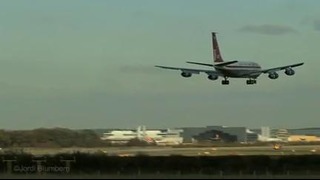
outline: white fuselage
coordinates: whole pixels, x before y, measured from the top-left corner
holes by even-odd
[[[247,62],[241,61],[243,62],[238,61],[240,62],[235,63],[220,67],[219,66],[215,66],[216,71],[217,71],[223,74],[227,77],[238,78],[242,78],[246,77],[251,78],[257,78],[261,73],[260,74],[261,67],[258,63],[252,62]]]

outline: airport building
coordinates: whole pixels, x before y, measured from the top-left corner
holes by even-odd
[[[261,130],[259,132],[255,131],[256,132],[259,134],[258,140],[262,142],[282,142],[283,140],[278,138],[274,135],[272,135],[270,127],[261,127]]]
[[[205,127],[186,127],[182,128],[183,130],[182,137],[183,135],[183,142],[186,143],[190,143],[202,141],[216,141],[220,140],[222,142],[232,142],[249,143],[258,141],[258,134],[252,131],[245,127],[236,127],[214,126],[207,126]]]
[[[275,137],[276,138],[281,140],[285,142],[286,142],[288,141],[289,133],[287,129],[277,129],[274,135]]]
[[[261,129],[254,129],[252,130],[245,127],[238,127],[216,126],[194,127],[186,127],[175,129],[148,129],[144,126],[140,126],[136,129],[113,129],[103,132],[101,139],[109,142],[113,144],[126,144],[131,140],[136,138],[150,142],[154,142],[158,145],[176,145],[184,143],[218,142],[230,143],[234,142],[241,143],[254,143],[259,141],[266,142],[319,142],[319,136],[304,134],[293,134],[286,129],[270,129],[270,127],[261,127]]]
[[[136,129],[126,129],[110,130],[107,132],[103,133],[101,139],[109,142],[113,144],[125,144],[129,142],[131,140],[136,138],[142,140],[149,142],[154,142],[158,145],[177,145],[182,143],[183,139],[181,135],[182,131],[181,129],[151,129],[147,130],[145,126],[140,126]]]
[[[271,134],[270,127],[261,127],[261,137],[262,137],[266,139],[271,138]]]

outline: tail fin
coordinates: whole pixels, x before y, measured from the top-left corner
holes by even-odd
[[[223,62],[222,56],[221,56],[217,40],[216,36],[216,32],[212,32],[212,43],[213,53],[213,57],[214,63],[216,63]]]

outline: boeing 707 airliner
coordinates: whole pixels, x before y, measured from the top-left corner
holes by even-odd
[[[295,74],[294,68],[302,65],[305,63],[300,63],[289,65],[274,68],[266,69],[262,69],[258,63],[254,62],[248,62],[235,60],[233,61],[224,61],[220,52],[218,43],[215,32],[212,32],[212,37],[213,59],[213,64],[202,63],[196,62],[188,62],[186,63],[193,64],[213,67],[216,70],[194,69],[185,68],[162,66],[155,66],[166,69],[179,70],[181,71],[181,76],[186,77],[190,77],[194,74],[205,73],[208,75],[208,79],[213,80],[217,80],[219,76],[223,78],[222,85],[229,85],[229,78],[247,78],[246,84],[255,84],[257,83],[256,79],[262,74],[268,74],[269,79],[277,79],[280,75],[276,72],[283,70],[286,75],[291,76]]]

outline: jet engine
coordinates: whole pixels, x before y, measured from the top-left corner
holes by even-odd
[[[191,77],[192,75],[192,73],[187,72],[183,72],[182,71],[181,76],[188,78],[186,77]]]
[[[276,79],[280,76],[275,72],[272,72],[271,74],[270,72],[268,77],[271,79]]]
[[[295,71],[292,69],[290,68],[288,68],[285,70],[285,74],[289,76],[291,76],[295,74]]]
[[[213,80],[217,80],[218,78],[218,76],[214,75],[210,75],[209,74],[208,79]]]

